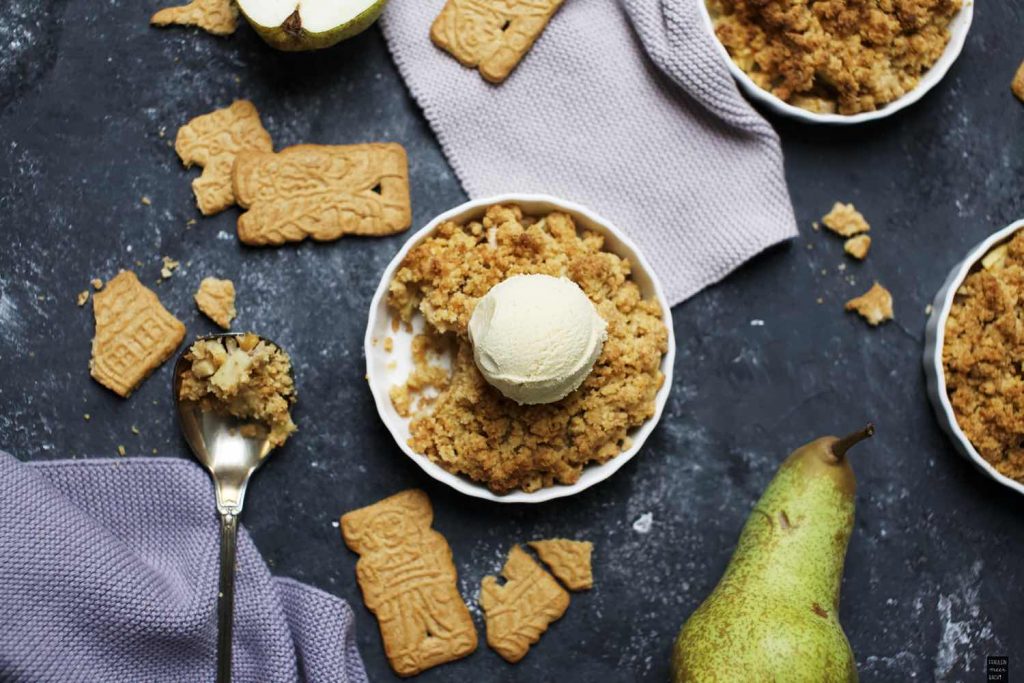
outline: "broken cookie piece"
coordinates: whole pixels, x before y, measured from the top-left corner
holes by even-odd
[[[356,566],[357,579],[367,608],[376,615],[386,655],[395,673],[402,677],[415,675],[429,668],[467,656],[477,649],[477,633],[471,616],[458,590],[457,575],[450,546],[441,534],[432,528],[433,512],[429,499],[423,491],[410,489],[341,516],[340,524],[345,545],[360,556]]]
[[[856,210],[853,204],[847,204],[836,202],[830,212],[822,218],[822,223],[829,229],[840,236],[849,237],[869,231],[871,227],[860,212]]]
[[[161,9],[152,16],[150,20],[151,25],[162,27],[172,25],[196,26],[211,34],[222,36],[233,34],[237,27],[239,12],[233,0],[193,0],[189,4]]]
[[[551,539],[549,540],[534,541],[527,543],[538,555],[560,582],[571,591],[577,591],[588,590],[593,587],[593,579],[591,563],[593,544],[587,541],[576,541],[565,539]]]
[[[240,207],[247,210],[239,216],[237,226],[238,236],[243,243],[255,246],[274,245],[311,238],[318,241],[334,240],[346,235],[376,236],[393,234],[407,229],[411,223],[407,158],[404,148],[396,143],[373,143],[354,145],[296,145],[277,152],[244,151],[238,154],[232,170],[233,193]]]
[[[876,281],[871,289],[864,294],[848,301],[845,305],[845,311],[855,311],[871,325],[876,326],[893,318],[893,302],[891,293]]]
[[[132,271],[121,271],[103,290],[95,294],[93,301],[96,331],[92,344],[90,371],[93,378],[122,397],[127,397],[154,370],[167,360],[184,338],[186,327],[162,306],[156,294],[141,284]]]
[[[484,79],[495,84],[503,82],[516,67],[537,40],[564,0],[503,0],[499,2],[472,0],[448,0],[432,25],[430,35],[433,43],[453,56],[464,66],[478,69]]]
[[[224,329],[229,329],[231,321],[236,317],[235,300],[236,292],[232,281],[230,280],[207,277],[202,280],[198,290],[193,297],[200,311]]]
[[[190,348],[185,358],[189,365],[181,375],[179,397],[183,400],[198,402],[203,411],[230,415],[242,420],[248,420],[265,425],[269,432],[268,439],[273,448],[282,445],[297,428],[291,417],[290,410],[297,398],[292,376],[290,358],[283,350],[251,333],[199,339]]]
[[[215,214],[236,203],[231,178],[233,164],[237,154],[244,150],[267,152],[272,151],[272,142],[269,133],[264,129],[255,106],[247,100],[237,100],[228,107],[195,117],[179,129],[175,142],[175,149],[187,169],[195,163],[203,168],[202,174],[191,183],[198,207],[204,216]]]
[[[485,613],[488,645],[510,663],[516,663],[526,655],[531,645],[536,643],[551,623],[560,618],[569,606],[570,594],[549,574],[543,569],[517,544],[512,547],[501,574],[507,580],[502,586],[494,576],[485,576],[481,585],[480,604]]]
[[[857,235],[846,240],[844,244],[844,252],[858,260],[863,260],[867,255],[871,245],[871,237],[866,235]]]

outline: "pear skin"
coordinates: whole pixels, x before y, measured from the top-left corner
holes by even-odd
[[[824,437],[803,446],[786,459],[749,516],[728,567],[713,592],[685,623],[675,643],[672,665],[674,683],[716,681],[854,682],[858,679],[853,652],[838,619],[840,588],[847,546],[854,523],[855,478],[845,454],[848,448],[874,433],[871,426],[844,438]]]
[[[279,26],[265,26],[260,24],[246,12],[245,0],[237,3],[241,13],[260,37],[270,46],[281,51],[307,51],[327,48],[361,33],[370,27],[380,17],[387,0],[379,0],[362,12],[345,23],[332,29],[320,32],[309,31],[303,26],[298,9]]]

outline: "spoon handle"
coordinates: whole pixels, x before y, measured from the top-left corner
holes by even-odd
[[[235,578],[238,518],[236,514],[229,512],[221,513],[220,564],[218,610],[217,675],[217,683],[231,683],[234,583]]]

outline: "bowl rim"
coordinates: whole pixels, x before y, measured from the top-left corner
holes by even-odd
[[[980,260],[992,249],[1011,238],[1013,234],[1024,228],[1024,219],[1020,219],[993,233],[972,248],[961,262],[954,267],[937,296],[929,326],[933,326],[934,341],[926,356],[926,367],[935,384],[932,398],[950,433],[959,443],[961,452],[968,456],[976,466],[995,480],[1019,493],[1024,494],[1024,484],[1004,475],[980,455],[959,425],[949,399],[942,359],[946,324],[956,294],[963,282]]]
[[[606,480],[637,455],[661,418],[671,389],[676,348],[670,305],[657,275],[635,242],[609,221],[580,204],[542,193],[514,193],[510,192],[467,201],[440,214],[410,236],[385,268],[371,302],[364,342],[367,378],[378,414],[399,448],[431,477],[466,495],[501,503],[538,503],[574,495]],[[448,472],[425,456],[413,450],[398,431],[386,408],[390,403],[388,392],[378,388],[373,379],[371,356],[375,348],[374,330],[393,275],[410,250],[433,232],[444,221],[484,209],[490,205],[521,203],[545,204],[556,210],[584,217],[591,224],[616,240],[636,257],[631,259],[634,272],[642,272],[650,282],[656,299],[661,307],[668,334],[668,347],[660,362],[664,380],[656,395],[654,413],[632,433],[632,445],[603,464],[585,466],[584,472],[592,468],[600,473],[586,481],[582,478],[572,485],[557,484],[529,493],[519,490],[504,494],[495,494],[486,487],[463,476]]]
[[[715,33],[713,20],[704,0],[696,0],[704,20],[704,26],[709,31],[718,53],[724,60],[730,72],[749,98],[757,101],[780,115],[808,123],[842,126],[868,122],[888,117],[918,101],[942,80],[959,57],[962,51],[973,20],[974,0],[965,0],[960,10],[949,23],[957,30],[951,30],[950,39],[938,60],[924,73],[916,86],[904,95],[876,110],[849,115],[812,112],[788,103],[757,85],[733,60]]]

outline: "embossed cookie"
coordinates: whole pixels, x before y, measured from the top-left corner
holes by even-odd
[[[415,675],[431,667],[461,658],[473,652],[477,646],[477,634],[468,610],[457,588],[457,575],[449,545],[443,536],[431,528],[433,514],[429,499],[423,491],[413,489],[401,492],[372,505],[348,513],[341,517],[341,529],[346,545],[361,556],[356,565],[357,577],[367,608],[377,616],[386,654],[394,671],[401,676]]]
[[[591,563],[593,544],[587,541],[576,541],[565,539],[549,539],[551,540],[532,541],[527,544],[535,550],[542,561],[565,587],[572,591],[589,590],[593,585],[593,579]]]
[[[132,271],[122,271],[107,283],[105,288],[94,295],[93,302],[96,330],[92,344],[91,375],[99,382],[125,398],[154,370],[167,360],[181,342],[185,334],[185,326],[162,306],[156,294],[141,284]]]
[[[202,280],[198,290],[194,296],[195,301],[199,310],[224,329],[229,329],[231,321],[236,316],[235,301],[236,292],[233,281],[208,277]]]
[[[275,153],[244,152],[238,155],[232,173],[234,193],[239,205],[248,210],[238,218],[238,234],[241,241],[251,245],[276,245],[309,237],[318,241],[334,240],[346,234],[372,236],[393,234],[407,229],[411,223],[407,160],[404,148],[397,143],[372,143],[346,146],[296,145]]]
[[[231,174],[236,154],[244,150],[267,152],[273,150],[270,136],[262,125],[256,107],[248,100],[238,100],[228,107],[195,118],[179,129],[174,148],[187,168],[196,163],[203,168],[202,175],[191,183],[199,209],[205,215],[213,215],[236,203],[232,187]]]
[[[512,72],[544,30],[551,18],[562,4],[563,0],[448,0],[431,27],[431,38],[435,45],[451,54],[464,66],[478,68],[483,78],[492,83],[500,83]]]
[[[510,663],[516,663],[526,655],[531,645],[536,642],[552,622],[560,618],[569,606],[570,598],[568,593],[521,548],[517,545],[512,547],[501,574],[506,580],[504,585],[499,584],[496,577],[488,576],[483,579],[481,587],[480,604],[485,613],[488,645]]]
[[[222,36],[231,34],[236,30],[239,16],[238,10],[232,0],[194,0],[189,4],[161,9],[151,17],[150,23],[155,26],[181,25],[196,26],[212,34]]]

